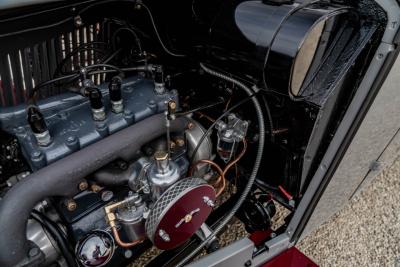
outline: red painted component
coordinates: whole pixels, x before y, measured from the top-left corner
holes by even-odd
[[[261,244],[263,242],[271,235],[272,231],[272,230],[268,229],[270,230],[264,231],[256,231],[249,236],[249,239],[253,241],[253,242],[256,246]]]
[[[293,199],[293,196],[286,191],[283,187],[279,185],[278,187],[279,189],[282,193],[289,201]]]
[[[207,184],[202,184],[186,190],[171,202],[160,217],[154,238],[154,245],[160,249],[165,250],[172,249],[180,245],[190,238],[200,227],[205,221],[211,212],[213,208],[205,202],[205,197],[214,202],[216,198],[215,191],[213,187]],[[159,234],[160,230],[161,230],[168,234],[170,240],[168,241],[163,240]]]
[[[318,265],[316,264],[296,248],[294,247],[293,247],[277,256],[273,259],[261,266],[264,267],[318,267]]]

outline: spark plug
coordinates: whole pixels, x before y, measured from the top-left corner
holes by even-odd
[[[153,67],[154,79],[154,84],[155,88],[154,89],[156,94],[161,95],[165,93],[166,92],[164,76],[164,71],[162,66],[157,65]]]
[[[39,146],[48,146],[52,141],[52,139],[48,129],[47,125],[43,116],[38,107],[32,106],[28,108],[28,122],[35,137]]]
[[[123,112],[124,109],[122,95],[121,90],[122,82],[121,77],[117,76],[113,77],[109,84],[109,91],[112,110],[115,113],[119,113]]]
[[[102,121],[106,119],[106,115],[104,105],[102,100],[102,96],[101,91],[97,88],[89,88],[88,94],[90,102],[92,113],[93,119],[96,121]]]

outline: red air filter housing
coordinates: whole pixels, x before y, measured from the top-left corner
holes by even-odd
[[[205,221],[211,212],[213,207],[216,196],[214,188],[201,178],[187,178],[178,182],[172,186],[157,200],[150,213],[145,225],[147,235],[156,247],[163,250],[172,249],[180,245],[190,238],[200,227]]]

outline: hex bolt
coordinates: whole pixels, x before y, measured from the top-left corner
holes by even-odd
[[[129,259],[130,258],[134,255],[133,254],[131,250],[127,249],[128,250],[125,250],[124,254],[125,258]]]
[[[179,138],[175,140],[175,142],[179,147],[183,147],[185,145],[185,141],[183,139]]]
[[[170,148],[173,149],[176,147],[176,143],[172,141],[170,143]]]
[[[76,202],[72,199],[68,199],[70,200],[67,200],[66,204],[67,210],[68,208],[68,211],[72,212],[72,211],[76,210],[77,206]]]
[[[101,197],[102,201],[106,202],[110,201],[113,197],[114,195],[112,191],[107,190],[103,192],[102,191]]]
[[[91,186],[91,190],[95,193],[99,193],[102,189],[102,187],[100,187],[100,186],[96,184],[92,184]]]
[[[194,123],[190,122],[189,124],[188,122],[187,128],[190,130],[194,128],[195,127]]]
[[[250,267],[252,264],[251,260],[249,260],[245,262],[244,266],[246,267]]]
[[[42,155],[41,151],[33,151],[31,154],[31,159],[34,160],[38,160],[40,159]]]
[[[78,187],[80,191],[83,191],[89,188],[87,187],[89,186],[87,182],[85,181],[81,181],[83,182],[80,182]]]
[[[76,16],[74,19],[74,23],[76,27],[78,27],[82,26],[83,22],[81,17],[80,16]]]
[[[169,109],[173,110],[174,112],[176,110],[177,106],[175,101],[169,101],[168,104]]]
[[[36,247],[32,248],[29,250],[29,257],[31,257],[31,258],[39,255],[40,253],[40,249]]]

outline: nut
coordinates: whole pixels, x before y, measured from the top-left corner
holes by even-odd
[[[91,190],[95,193],[99,193],[102,189],[102,187],[100,187],[100,186],[96,184],[92,184],[91,186]]]
[[[156,151],[154,154],[154,158],[156,161],[160,161],[167,160],[168,158],[168,153],[164,151]]]
[[[177,106],[175,101],[169,101],[168,106],[169,104],[169,107],[171,110],[175,110]]]
[[[176,144],[180,147],[184,146],[185,145],[185,141],[184,140],[179,138],[180,139],[175,140]]]
[[[176,147],[176,143],[172,141],[170,143],[170,148],[173,149]]]
[[[83,191],[89,188],[87,187],[89,186],[87,182],[86,181],[82,181],[81,184],[80,182],[78,187],[80,191]]]
[[[195,127],[194,123],[190,122],[189,124],[188,122],[187,128],[190,130],[194,128]]]
[[[72,212],[72,211],[76,210],[77,206],[76,202],[72,199],[68,199],[70,200],[67,200],[66,205],[67,209]]]

